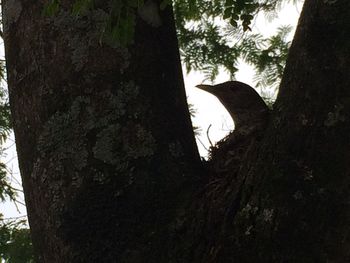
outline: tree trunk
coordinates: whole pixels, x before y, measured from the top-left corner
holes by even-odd
[[[241,209],[234,220],[238,238],[242,243],[250,244],[255,248],[256,262],[348,262],[350,258],[349,216],[350,176],[350,142],[349,138],[350,130],[350,55],[350,2],[346,0],[330,1],[316,0],[306,0],[289,55],[278,98],[274,107],[274,114],[258,155],[251,161],[255,163],[248,173],[244,189],[244,197],[240,205]],[[247,206],[259,208],[255,214],[250,213],[250,219],[240,223]],[[247,238],[245,228],[250,227],[252,235]],[[242,258],[247,259],[247,250],[242,254]]]
[[[46,1],[6,0],[4,4],[4,26],[9,92],[19,161],[33,242],[39,262],[145,262],[145,258],[153,262],[152,254],[160,259],[167,245],[166,225],[174,216],[180,199],[188,193],[194,179],[194,174],[200,163],[187,107],[172,11],[170,7],[160,12],[161,25],[153,27],[138,17],[134,44],[128,48],[112,47],[101,43],[102,19],[110,12],[104,5],[99,9],[77,17],[73,16],[70,11],[74,1],[60,1],[62,7],[56,15],[49,17],[41,15]]]
[[[335,1],[320,1],[306,1],[290,53],[275,109],[274,118],[263,148],[261,157],[257,160],[258,165],[253,173],[255,177],[262,175],[262,189],[267,192],[260,196],[261,215],[268,210],[273,211],[271,223],[268,227],[261,222],[257,230],[262,233],[264,228],[270,228],[269,233],[259,235],[270,241],[271,258],[292,262],[346,262],[350,260],[349,218],[350,170],[349,160],[350,154],[350,76],[349,72],[350,64],[350,2],[345,0]],[[260,243],[259,248],[263,251],[266,247]],[[258,167],[264,167],[262,174]]]

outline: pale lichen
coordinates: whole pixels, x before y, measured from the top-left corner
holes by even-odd
[[[300,190],[296,191],[293,195],[293,197],[295,200],[299,200],[303,198],[303,195],[301,191]]]
[[[100,132],[98,133],[96,142],[94,147],[93,148],[94,157],[99,160],[103,161],[105,163],[109,164],[114,165],[118,164],[119,160],[116,149],[120,148],[120,145],[118,145],[118,134],[120,137],[120,126],[117,124],[113,125],[108,126]]]
[[[110,181],[110,177],[105,173],[95,169],[93,169],[93,176],[92,180],[93,178],[94,182],[96,182],[100,184],[105,184],[109,182]]]
[[[245,232],[245,235],[250,235],[251,233],[252,228],[253,230],[253,225],[252,225],[248,226],[248,227]]]
[[[336,125],[340,122],[345,122],[346,119],[344,114],[343,113],[344,106],[342,104],[338,104],[334,106],[334,110],[332,112],[328,112],[326,120],[324,121],[324,125],[327,127],[331,127]]]
[[[258,212],[259,208],[257,206],[253,206],[249,203],[247,203],[247,204],[241,211],[241,213],[244,217],[249,218],[252,216],[253,216]]]
[[[263,215],[263,219],[266,223],[267,222],[271,223],[273,218],[274,213],[274,209],[264,209],[263,212],[262,217]]]
[[[132,159],[136,159],[138,158],[152,156],[154,152],[155,145],[155,141],[151,133],[139,124],[133,126],[129,126],[130,130],[126,130],[122,128],[118,125],[109,125],[98,134],[95,146],[93,147],[94,157],[108,164],[121,166],[129,161],[126,160]]]
[[[64,188],[70,189],[69,192],[76,193],[78,188],[83,187],[86,178],[100,184],[107,184],[116,179],[119,184],[119,195],[123,194],[126,188],[133,184],[135,179],[135,159],[152,157],[156,149],[156,142],[149,127],[141,122],[147,103],[142,103],[142,107],[139,106],[139,87],[131,81],[119,85],[115,90],[105,90],[87,95],[77,96],[66,110],[57,111],[47,120],[37,141],[37,147],[39,155],[31,176],[36,180],[41,180],[44,185],[46,184],[50,194],[49,198],[51,202],[65,194]],[[53,204],[53,209],[64,209]],[[92,161],[95,165],[90,165]]]
[[[128,136],[126,140],[123,141],[124,149],[128,157],[135,159],[142,157],[148,157],[153,155],[155,150],[155,146],[156,146],[155,140],[151,132],[145,129],[146,128],[138,124],[134,126],[135,131],[131,131],[132,137]]]
[[[299,119],[302,125],[305,126],[309,124],[309,121],[305,114],[301,114],[299,117]]]
[[[96,142],[93,148],[94,157],[97,159],[109,164],[120,166],[128,162],[127,160],[150,156],[153,154],[155,146],[155,140],[152,135],[152,133],[139,123],[139,115],[144,114],[137,109],[135,101],[137,100],[139,93],[139,87],[132,81],[126,83],[122,83],[115,95],[108,91],[100,92],[101,97],[108,102],[106,105],[107,113],[96,119],[95,128],[99,129],[97,136]],[[117,124],[110,124],[124,120],[123,121],[127,120],[128,125],[121,126]]]
[[[52,163],[57,167],[58,164],[62,164],[63,161],[69,159],[74,167],[79,170],[86,166],[88,153],[85,146],[86,142],[84,141],[83,131],[78,122],[76,112],[72,111],[67,113],[61,113],[59,112],[53,115],[50,120],[46,123],[45,127],[38,141],[38,149],[43,158],[51,158]]]

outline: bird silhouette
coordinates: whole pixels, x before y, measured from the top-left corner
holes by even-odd
[[[219,100],[227,110],[231,116],[234,122],[235,126],[235,130],[245,130],[247,131],[256,129],[256,127],[261,127],[266,124],[269,114],[269,110],[267,106],[263,100],[255,90],[250,86],[244,83],[237,81],[228,81],[223,83],[215,85],[210,85],[202,84],[195,86],[198,88],[205,91],[210,93],[218,98]]]

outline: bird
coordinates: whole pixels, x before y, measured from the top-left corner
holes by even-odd
[[[236,81],[229,81],[214,85],[201,84],[196,86],[196,87],[209,93],[217,97],[229,113],[235,124],[235,131],[241,130],[242,131],[248,131],[263,127],[267,122],[269,114],[269,109],[264,101],[256,91],[250,86],[242,82]]]

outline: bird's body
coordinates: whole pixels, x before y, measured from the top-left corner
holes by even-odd
[[[254,127],[264,125],[267,121],[269,110],[264,101],[254,89],[248,85],[238,81],[230,81],[215,85],[208,85],[202,84],[195,86],[198,88],[208,92],[216,96],[228,111],[232,118],[235,124],[235,130],[247,130],[254,129]]]

